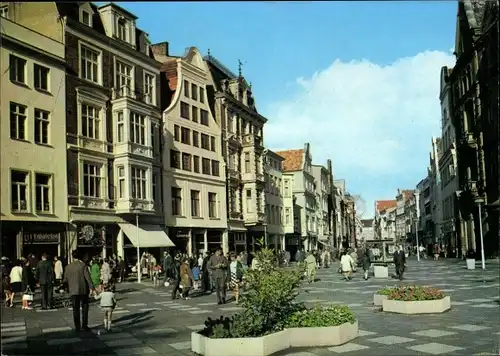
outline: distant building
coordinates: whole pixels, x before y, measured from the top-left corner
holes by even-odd
[[[358,238],[358,244],[364,242],[368,240],[373,240],[375,231],[374,226],[374,219],[361,219],[361,229],[360,234]]]

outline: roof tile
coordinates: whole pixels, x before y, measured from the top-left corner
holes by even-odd
[[[386,210],[390,208],[396,207],[397,203],[397,201],[395,200],[380,200],[376,201],[376,211],[379,212]]]
[[[297,171],[302,169],[304,150],[302,149],[297,149],[293,150],[290,150],[274,152],[284,159],[283,166],[283,171],[286,172]]]

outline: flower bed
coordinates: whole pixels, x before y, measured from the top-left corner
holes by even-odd
[[[248,270],[245,275],[248,285],[248,292],[241,296],[243,310],[231,318],[209,319],[205,322],[206,328],[199,332],[193,332],[191,336],[191,348],[194,353],[209,356],[266,356],[291,347],[326,346],[334,346],[343,344],[355,338],[358,332],[358,325],[355,316],[347,306],[339,306],[306,308],[304,304],[296,301],[297,291],[304,272],[303,268],[297,268],[292,270],[279,268],[275,262],[274,251],[267,249],[263,249],[255,255],[259,262],[259,268],[254,270]]]
[[[383,311],[406,314],[416,314],[437,313],[441,313],[451,308],[451,304],[450,297],[444,295],[444,293],[437,289],[419,286],[403,286],[392,288],[387,295],[387,299],[382,301]]]
[[[373,297],[373,302],[375,306],[382,306],[383,300],[385,300],[387,299],[389,294],[391,293],[394,288],[395,287],[384,287],[376,292]]]

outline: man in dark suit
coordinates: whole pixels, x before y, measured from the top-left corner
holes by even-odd
[[[181,254],[177,253],[170,266],[170,273],[172,280],[173,278],[172,300],[175,300],[177,297],[177,293],[180,292],[180,288],[181,278],[180,274],[181,258]]]
[[[398,250],[394,252],[393,259],[394,257],[394,262],[397,276],[399,277],[399,280],[402,280],[405,267],[406,260],[405,253],[402,246],[403,245],[399,245]]]
[[[223,254],[222,248],[219,247],[216,251],[216,253],[210,257],[208,264],[208,268],[212,271],[212,282],[214,283],[218,302],[218,304],[225,304],[226,300],[226,282],[228,266],[228,260]]]
[[[89,301],[89,296],[90,292],[95,293],[88,269],[84,262],[80,260],[78,252],[76,250],[72,252],[73,261],[67,266],[65,270],[63,283],[68,286],[69,294],[71,295],[72,301],[73,314],[75,329],[78,331],[82,330],[85,331],[89,331],[88,323]],[[80,306],[82,310],[81,324],[80,322]]]
[[[39,282],[41,290],[42,297],[41,302],[43,310],[52,309],[52,304],[53,292],[55,277],[52,262],[48,260],[48,256],[44,253],[42,257],[41,261],[39,261],[36,269],[36,277]]]

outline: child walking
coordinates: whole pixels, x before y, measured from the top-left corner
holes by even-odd
[[[116,301],[114,293],[109,289],[111,289],[109,285],[104,286],[104,291],[99,294],[96,294],[95,299],[100,299],[100,305],[101,309],[104,313],[104,327],[106,331],[111,331],[112,315],[113,311],[116,306]]]
[[[159,264],[156,264],[153,268],[152,272],[153,282],[153,287],[159,287],[160,285],[160,281],[161,267]]]

